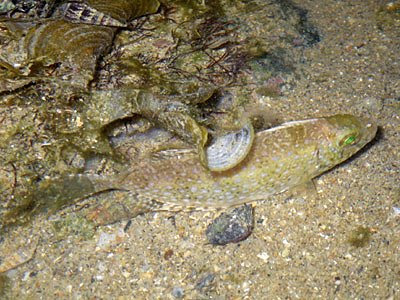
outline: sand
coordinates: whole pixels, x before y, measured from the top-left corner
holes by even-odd
[[[398,12],[393,24],[378,24],[377,13],[383,2],[370,0],[332,1],[295,1],[300,6],[308,10],[308,17],[318,29],[322,38],[321,42],[304,50],[304,57],[308,64],[304,76],[296,80],[296,85],[291,91],[278,98],[262,99],[282,115],[285,120],[294,120],[339,113],[347,113],[374,118],[379,125],[379,133],[374,141],[352,159],[314,180],[315,194],[281,195],[255,204],[255,227],[251,236],[240,243],[217,246],[207,244],[205,228],[220,212],[149,213],[133,219],[98,228],[90,238],[83,238],[78,227],[63,239],[57,241],[53,223],[55,218],[38,217],[30,228],[19,229],[22,242],[39,234],[40,238],[36,252],[30,261],[7,273],[10,288],[5,290],[4,298],[13,299],[267,299],[400,299],[400,29]]]

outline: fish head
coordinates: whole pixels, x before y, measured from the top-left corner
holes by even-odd
[[[377,125],[373,121],[348,114],[339,114],[325,118],[327,127],[324,129],[327,140],[327,144],[324,145],[325,159],[331,161],[326,164],[331,167],[346,160],[361,149],[375,137],[377,130]]]

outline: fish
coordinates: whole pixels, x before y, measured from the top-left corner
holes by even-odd
[[[117,20],[106,14],[99,11],[94,8],[90,7],[87,3],[81,2],[68,2],[62,5],[63,17],[67,20],[71,22],[84,24],[99,25],[115,27],[127,27],[127,22]]]
[[[157,210],[175,211],[180,210],[203,210],[225,208],[268,198],[306,183],[351,157],[373,139],[377,131],[377,125],[371,120],[347,114],[340,114],[331,116],[290,122],[256,133],[250,150],[245,158],[235,167],[221,171],[211,171],[202,165],[195,151],[188,149],[172,149],[161,151],[139,161],[134,161],[127,171],[111,177],[86,174],[79,174],[53,179],[44,180],[35,195],[36,199],[45,199],[49,203],[70,203],[101,192],[116,190],[127,192],[128,196],[121,201],[109,202],[104,206],[95,208],[88,216],[98,224],[106,224],[133,217],[140,213]]]
[[[123,28],[128,26],[128,22],[137,17],[158,12],[160,4],[157,0],[148,0],[144,1],[118,0],[111,1],[103,0],[89,0],[87,1],[69,1],[60,5],[58,8],[58,13],[60,13],[65,20],[76,23],[96,25],[104,26],[119,27]]]

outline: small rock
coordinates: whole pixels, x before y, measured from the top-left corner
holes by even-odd
[[[224,245],[230,243],[236,243],[245,239],[250,235],[253,229],[254,225],[253,209],[251,205],[243,205],[243,206],[236,208],[230,212],[222,214],[217,218],[207,227],[206,234],[208,240],[211,244],[216,245]]]
[[[215,275],[211,273],[208,274],[198,281],[195,288],[199,291],[203,290],[204,288],[209,287],[214,280],[215,279]]]
[[[397,207],[393,206],[393,210],[395,215],[398,216],[396,215],[400,215],[400,207]]]
[[[264,261],[266,264],[268,261],[269,257],[268,253],[264,252],[257,254],[257,257]]]
[[[172,294],[174,298],[180,299],[184,297],[184,290],[180,287],[174,287],[172,290]]]

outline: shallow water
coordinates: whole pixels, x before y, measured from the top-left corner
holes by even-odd
[[[278,97],[261,97],[259,101],[279,114],[282,120],[294,120],[340,113],[348,113],[375,118],[380,128],[377,138],[354,158],[314,180],[316,192],[280,195],[266,201],[255,203],[255,229],[251,236],[241,243],[218,247],[206,244],[205,229],[218,212],[149,213],[135,218],[129,224],[125,221],[94,229],[85,222],[72,218],[62,219],[74,209],[68,209],[48,219],[41,215],[27,228],[17,228],[18,236],[14,243],[22,243],[32,236],[41,236],[33,260],[7,273],[12,288],[5,292],[10,299],[50,299],[56,297],[62,299],[110,298],[129,299],[175,299],[182,291],[185,299],[274,299],[283,298],[394,299],[400,296],[400,213],[400,79],[399,55],[400,51],[399,18],[397,12],[397,24],[378,23],[377,14],[381,4],[376,1],[302,1],[299,5],[308,10],[308,16],[323,37],[319,43],[302,51],[306,65],[303,75],[296,79],[296,84]],[[111,201],[121,196],[116,192],[99,196]],[[61,232],[57,222],[68,222],[69,232]],[[354,243],[354,233],[362,239],[360,243]],[[364,229],[368,234],[360,236],[360,227]]]

